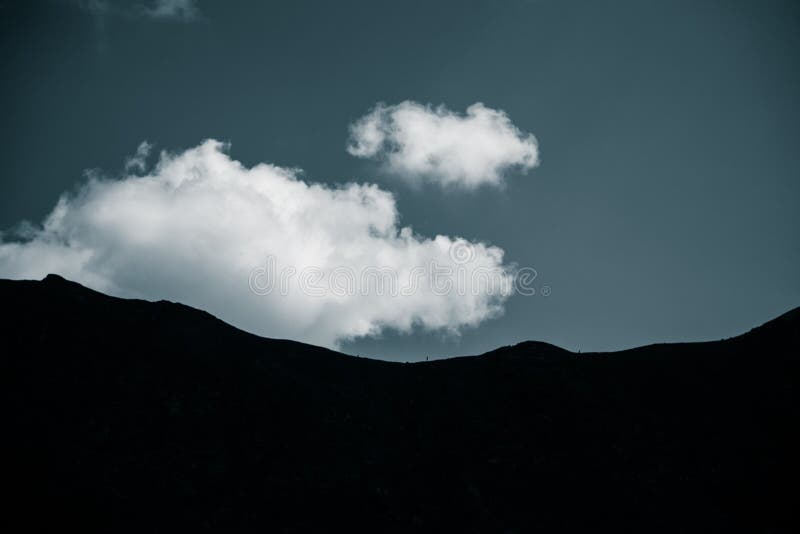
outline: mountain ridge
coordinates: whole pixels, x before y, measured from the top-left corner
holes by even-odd
[[[570,532],[583,530],[625,532],[795,532],[798,523],[792,493],[781,490],[797,482],[799,441],[793,430],[800,415],[797,384],[800,379],[800,312],[797,308],[738,337],[712,342],[652,345],[615,353],[577,354],[540,342],[525,342],[480,355],[406,364],[356,357],[293,341],[267,339],[243,332],[205,312],[179,304],[114,298],[52,275],[43,281],[0,281],[1,335],[0,378],[4,432],[2,467],[12,498],[1,521],[26,525],[26,530],[78,529],[85,532],[200,531],[219,532],[314,531],[346,528],[353,531]]]
[[[727,338],[712,340],[681,342],[659,342],[613,351],[597,351],[575,352],[544,341],[530,340],[525,340],[509,345],[501,346],[483,353],[460,355],[443,358],[438,358],[434,361],[447,360],[457,358],[497,355],[513,350],[524,350],[530,354],[565,355],[609,355],[635,351],[650,347],[683,345],[721,342],[741,338],[748,335],[761,332],[765,328],[772,328],[776,325],[784,325],[788,328],[796,327],[800,322],[800,305],[746,331]],[[82,291],[107,298],[128,301],[156,304],[169,304],[207,316],[219,322],[244,334],[271,341],[282,341],[296,343],[332,352],[344,356],[373,360],[380,360],[366,356],[354,356],[311,344],[289,339],[267,337],[242,330],[205,310],[181,303],[176,301],[162,300],[153,301],[134,298],[115,297],[87,287],[54,273],[49,273],[41,281],[33,280],[14,280],[0,279],[0,283],[29,283],[72,288],[73,291]],[[422,361],[407,363],[423,363]]]

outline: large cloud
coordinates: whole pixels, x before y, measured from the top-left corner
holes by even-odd
[[[298,170],[262,164],[248,169],[227,155],[225,145],[211,139],[178,155],[162,153],[157,166],[143,176],[127,175],[119,179],[91,178],[76,194],[63,196],[41,226],[20,242],[0,241],[0,277],[38,279],[51,271],[114,295],[180,301],[209,311],[239,327],[267,336],[292,338],[328,346],[353,337],[379,334],[385,328],[407,331],[414,326],[456,332],[499,313],[510,291],[510,278],[501,249],[446,236],[425,238],[399,226],[394,196],[374,185],[348,184],[335,188],[300,180]],[[429,266],[451,271],[454,286],[434,285]],[[143,171],[149,145],[143,143],[126,169]],[[367,274],[395,273],[393,285],[385,283],[383,293]],[[455,282],[458,277],[467,278],[466,287]],[[482,274],[496,276],[491,282]]]
[[[347,151],[354,156],[364,158],[378,158],[384,161],[388,170],[411,181],[425,179],[446,186],[456,185],[470,190],[485,184],[501,185],[505,171],[512,167],[528,170],[538,164],[538,145],[533,135],[521,132],[503,111],[489,108],[480,103],[472,104],[463,115],[450,111],[443,106],[434,108],[409,101],[392,106],[379,104],[369,113],[351,125]]]

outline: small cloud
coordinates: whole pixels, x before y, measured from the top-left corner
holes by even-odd
[[[127,3],[108,0],[78,0],[77,4],[80,8],[97,16],[118,15],[132,17],[141,17],[162,20],[170,20],[187,22],[198,19],[200,15],[196,0],[154,0],[148,3]]]
[[[465,114],[454,113],[443,106],[434,107],[409,101],[392,106],[378,104],[374,109],[351,125],[347,151],[355,157],[381,159],[390,172],[410,181],[426,180],[442,186],[455,186],[471,190],[483,185],[501,186],[504,180],[504,172],[513,167],[526,171],[539,164],[537,141],[532,134],[523,132],[514,126],[505,112],[476,103],[468,107]]]
[[[134,155],[126,159],[124,167],[126,172],[137,171],[144,172],[146,168],[146,161],[152,149],[152,144],[145,140],[140,143]]]
[[[153,6],[144,9],[144,13],[150,17],[160,19],[167,19],[188,21],[193,20],[200,14],[194,0],[156,0]]]

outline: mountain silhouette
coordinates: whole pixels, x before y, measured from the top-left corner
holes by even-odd
[[[292,341],[268,339],[242,332],[205,312],[174,303],[112,298],[51,274],[42,281],[0,281],[2,309],[3,469],[6,532],[76,531],[81,532],[290,532],[339,530],[381,532],[437,531],[470,532],[795,532],[797,525],[798,380],[800,368],[800,307],[738,337],[713,342],[652,345],[614,353],[573,353],[545,343],[525,342],[481,355],[407,364],[359,358]]]

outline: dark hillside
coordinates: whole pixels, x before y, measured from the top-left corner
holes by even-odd
[[[296,342],[266,339],[242,332],[205,313],[179,304],[115,299],[52,275],[42,281],[0,281],[2,311],[3,483],[14,498],[5,502],[4,520],[27,528],[4,531],[197,532],[327,531],[339,527],[353,531],[558,532],[796,532],[798,385],[800,374],[800,308],[736,338],[716,342],[650,346],[609,354],[575,354],[544,343],[528,342],[476,356],[414,364],[396,364],[348,356]]]

